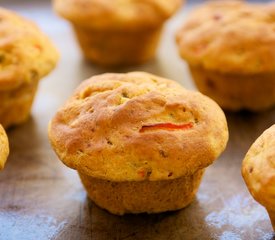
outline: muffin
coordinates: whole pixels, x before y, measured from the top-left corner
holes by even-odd
[[[6,9],[0,8],[0,122],[3,126],[5,128],[22,123],[28,118],[39,81],[42,77],[48,74],[54,67],[58,59],[58,55],[56,50],[46,36],[31,22]]]
[[[5,132],[5,131],[1,125],[0,126],[0,169],[1,171],[4,167],[6,161],[9,154],[9,145],[7,136]]]
[[[242,168],[242,174],[247,186],[249,191],[257,202],[264,206],[269,214],[272,224],[274,231],[275,229],[275,169],[275,125],[266,130],[255,142],[251,147],[245,157],[243,161]]]
[[[113,66],[137,64],[143,63],[150,59],[154,56],[159,40],[164,22],[182,5],[182,0],[143,0],[137,1],[127,0],[123,1],[117,0],[54,0],[54,8],[60,15],[71,22],[84,55],[87,59],[97,64],[105,66]]]
[[[127,213],[154,213],[180,209],[188,205],[193,199],[197,191],[205,169],[209,165],[217,158],[224,149],[228,138],[228,133],[226,120],[222,111],[215,102],[199,93],[188,91],[175,82],[146,73],[140,72],[133,72],[125,74],[106,74],[95,76],[85,81],[78,87],[73,95],[57,113],[49,124],[49,138],[53,148],[63,163],[69,167],[77,170],[90,198],[99,206],[115,214],[121,215]]]
[[[274,30],[275,16],[275,4],[251,4],[240,1],[218,1],[204,4],[193,12],[189,17],[181,29],[177,33],[176,37],[181,57],[187,61],[194,80],[199,90],[212,98],[222,107],[227,110],[236,111],[242,110],[259,111],[271,108],[275,103],[275,34]]]

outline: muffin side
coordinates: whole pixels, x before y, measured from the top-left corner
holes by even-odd
[[[9,145],[8,138],[5,132],[5,131],[1,125],[0,126],[0,169],[1,171],[4,167],[6,161],[9,154]]]
[[[187,206],[192,202],[199,187],[204,171],[205,170],[199,170],[193,174],[180,177],[169,181],[165,180],[157,181],[148,181],[150,180],[138,181],[112,182],[111,181],[95,178],[79,173],[80,178],[90,198],[99,206],[104,209],[105,209],[114,214],[121,215],[129,213],[155,213],[178,210]]]
[[[132,31],[127,32],[127,30],[117,31],[112,30],[114,29],[107,30],[101,31],[103,30],[92,29],[75,25],[73,26],[74,30],[85,58],[92,62],[96,63],[103,66],[114,66],[127,65],[140,64],[145,62],[153,58],[157,49],[160,37],[162,30],[162,26],[153,29]]]
[[[219,104],[222,108],[233,111],[238,111],[243,109],[247,109],[251,111],[263,111],[272,107],[275,105],[275,72],[268,73],[252,74],[241,75],[237,74],[228,74],[215,71],[209,71],[197,66],[189,66],[193,79],[196,84],[197,88],[204,94],[210,97]]]

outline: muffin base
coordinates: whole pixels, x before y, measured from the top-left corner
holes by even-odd
[[[274,232],[275,230],[275,211],[273,210],[266,209],[269,215],[273,228]]]
[[[204,94],[210,97],[214,100],[224,109],[233,111],[237,111],[245,109],[252,111],[259,111],[264,110],[270,108],[275,105],[275,72],[263,74],[254,74],[248,75],[232,74],[218,73],[220,72],[206,70],[201,67],[193,66],[189,66],[191,72],[198,89]]]
[[[146,180],[142,181],[114,182],[100,179],[88,176],[79,172],[80,178],[90,198],[99,206],[104,209],[105,209],[114,214],[121,215],[128,213],[157,213],[167,211],[177,210],[185,207],[192,202],[200,184],[204,171],[205,170],[198,170],[195,174],[181,177],[176,179],[156,181],[150,181]]]
[[[24,122],[28,119],[37,88],[38,84],[38,80],[35,80],[28,83],[24,83],[17,88],[10,90],[4,90],[0,91],[0,122],[5,129],[11,126],[20,124]]]
[[[154,57],[156,50],[160,37],[162,27],[147,30],[131,31],[118,31],[118,32],[111,30],[101,30],[86,28],[77,25],[73,25],[76,35],[85,58],[99,65],[106,66],[114,66],[127,65],[140,64],[145,62]]]

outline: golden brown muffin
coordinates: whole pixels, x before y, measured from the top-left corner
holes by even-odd
[[[60,15],[70,21],[75,31],[81,47],[86,58],[97,64],[110,66],[136,64],[143,63],[154,56],[164,22],[181,6],[183,0],[126,0],[122,1],[118,0],[54,0],[54,8]]]
[[[194,11],[189,17],[182,28],[178,32],[176,38],[178,44],[181,57],[187,61],[194,79],[199,90],[212,98],[216,101],[225,109],[236,111],[238,110],[245,109],[256,111],[267,109],[275,105],[275,34],[274,30],[275,24],[275,4],[250,4],[238,1],[221,1],[217,2],[211,2],[203,5]]]
[[[57,113],[49,125],[49,139],[58,156],[67,166],[77,170],[90,198],[98,205],[115,214],[136,213],[144,212],[153,213],[179,209],[184,207],[191,202],[198,188],[205,168],[213,162],[224,149],[228,138],[226,119],[222,111],[215,102],[199,93],[188,91],[175,82],[149,74],[141,72],[135,72],[126,74],[106,74],[95,76],[85,81],[78,87],[73,95]]]
[[[264,206],[269,214],[274,229],[275,231],[275,125],[266,130],[255,142],[251,147],[245,157],[243,161],[242,168],[242,174],[248,188],[254,199]]]
[[[39,80],[50,72],[56,64],[58,57],[57,51],[47,37],[31,22],[19,16],[15,13],[2,8],[0,8],[0,123],[6,128],[12,125],[20,124],[28,118],[31,107]]]
[[[7,136],[5,132],[5,131],[1,125],[0,126],[0,169],[1,171],[4,167],[6,161],[9,154],[9,145]]]

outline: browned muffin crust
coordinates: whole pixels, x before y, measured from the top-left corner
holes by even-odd
[[[275,230],[275,170],[275,124],[267,129],[253,144],[247,153],[243,161],[242,168],[242,174],[248,188],[254,199],[258,202],[265,207],[268,213],[274,230]]]
[[[185,175],[191,175],[211,164],[224,149],[228,138],[227,126],[224,114],[215,102],[199,93],[186,90],[175,82],[149,74],[140,72],[134,72],[126,74],[105,74],[92,77],[81,84],[76,90],[74,94],[57,113],[49,125],[49,136],[52,145],[60,159],[68,166],[77,170],[83,174],[97,178],[118,181],[132,181],[173,179]]]
[[[95,29],[96,27],[101,29],[105,28],[120,29],[130,28],[136,29],[136,27],[143,28],[150,28],[157,26],[168,18],[181,6],[182,2],[181,0],[129,0],[124,1],[114,0],[54,0],[54,7],[59,14],[75,24]]]
[[[275,203],[274,199],[275,191],[275,124],[267,129],[253,144],[247,153],[243,161],[242,168],[242,174],[249,190],[252,195],[258,202],[266,207],[266,208],[271,209],[275,212]]]
[[[34,80],[36,81],[49,73],[55,66],[58,59],[58,55],[57,51],[50,41],[38,28],[34,23],[18,15],[14,12],[1,8],[0,9],[0,90],[9,90],[17,88],[23,84],[30,83]]]
[[[274,30],[275,24],[275,3],[265,4],[251,4],[240,1],[214,1],[203,5],[192,12],[177,35],[177,40],[181,56],[191,65],[200,66],[205,69],[226,73],[253,74],[271,72],[275,72],[275,34]]]

